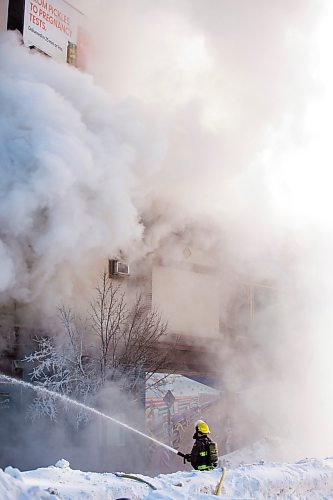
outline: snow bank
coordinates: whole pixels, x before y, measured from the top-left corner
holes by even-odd
[[[288,449],[288,461],[295,461],[302,458],[298,452],[296,446],[291,443],[277,437],[275,438],[267,438],[267,437],[257,441],[246,447],[238,449],[232,452],[219,457],[219,467],[235,468],[240,465],[267,462],[277,462],[286,460],[286,449]]]
[[[61,498],[53,495],[51,491],[44,487],[44,485],[38,481],[31,485],[23,476],[23,473],[11,467],[6,467],[5,472],[0,469],[0,496],[1,500],[23,500],[38,499],[43,500]]]
[[[141,499],[153,500],[215,498],[214,493],[221,475],[221,469],[207,472],[192,471],[161,475],[154,478],[139,475],[135,475],[152,485],[110,473],[93,473],[70,469],[65,460],[61,460],[55,466],[24,472],[9,467],[4,471],[0,470],[0,500],[60,499],[65,500],[102,498],[106,500],[112,500],[128,498],[132,500]],[[258,500],[282,498],[286,500],[307,499],[333,499],[333,458],[323,460],[306,459],[293,464],[281,464],[275,463],[242,465],[227,472],[220,497],[227,499],[254,499]]]
[[[294,500],[299,499],[333,499],[333,459],[320,460],[312,459],[306,459],[293,464],[267,464],[245,465],[240,466],[236,469],[230,470],[224,484],[224,492],[228,498],[230,494],[234,498],[272,499],[279,498]]]

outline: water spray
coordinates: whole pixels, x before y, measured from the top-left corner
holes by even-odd
[[[165,448],[171,452],[183,456],[177,450],[160,441],[120,421],[115,418],[108,415],[96,409],[78,401],[70,398],[69,397],[43,387],[34,385],[34,384],[20,380],[14,378],[0,373],[0,378],[7,381],[12,384],[16,384],[24,387],[29,388],[35,391],[53,396],[59,399],[64,402],[77,406],[91,413],[107,419],[147,439],[148,439],[156,444]]]

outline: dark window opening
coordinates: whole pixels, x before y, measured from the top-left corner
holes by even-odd
[[[9,0],[8,10],[8,14],[7,29],[10,30],[19,30],[23,35],[24,12],[24,8],[25,4],[24,0]]]

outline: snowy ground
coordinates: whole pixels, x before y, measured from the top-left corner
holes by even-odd
[[[55,466],[24,472],[8,467],[3,472],[0,468],[0,500],[61,499],[65,500],[80,499],[108,500],[125,499],[147,499],[151,500],[215,498],[214,494],[221,475],[221,469],[207,472],[178,472],[153,478],[137,475],[151,483],[156,489],[132,479],[121,478],[111,473],[95,473],[72,470],[66,460],[60,460]],[[292,464],[264,463],[240,466],[227,471],[220,497],[226,499],[323,499],[333,499],[333,458],[324,460],[308,459]]]

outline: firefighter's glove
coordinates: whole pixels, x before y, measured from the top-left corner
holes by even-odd
[[[186,461],[191,462],[191,455],[189,454],[185,454],[184,459],[184,463],[186,463]]]

